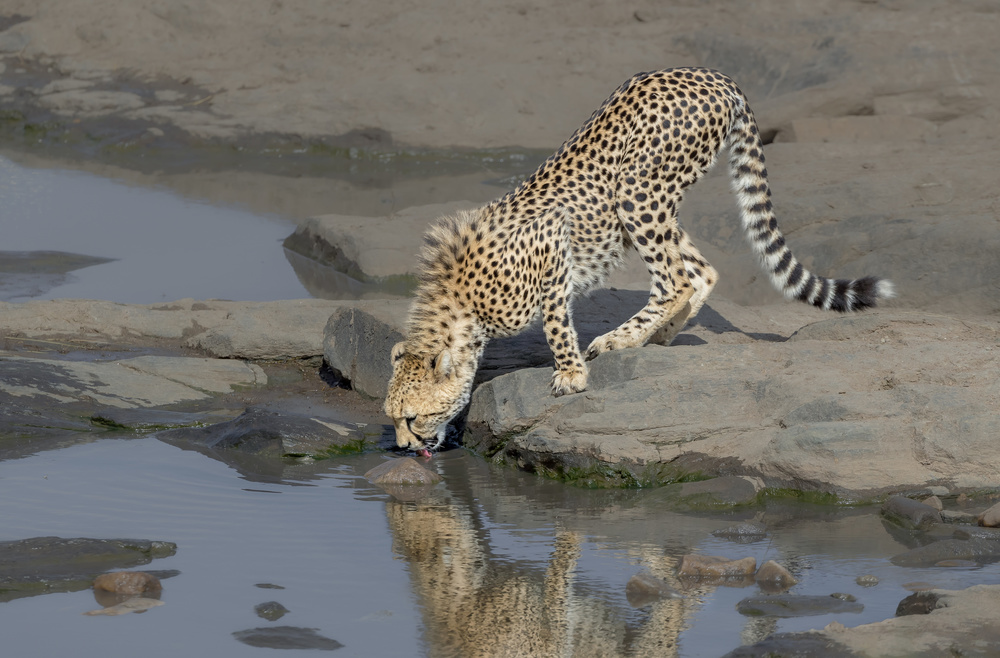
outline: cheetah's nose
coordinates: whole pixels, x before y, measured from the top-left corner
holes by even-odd
[[[410,430],[410,423],[408,419],[394,419],[394,423],[396,434],[396,441],[399,448],[417,451],[425,448],[423,440],[417,435]]]

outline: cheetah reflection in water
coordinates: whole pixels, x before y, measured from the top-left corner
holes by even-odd
[[[636,75],[624,83],[563,146],[512,192],[480,209],[445,218],[428,232],[421,265],[421,281],[410,313],[407,338],[392,349],[393,370],[384,409],[393,420],[399,447],[422,451],[440,446],[448,424],[469,401],[475,373],[488,340],[519,333],[539,317],[556,363],[551,392],[556,396],[582,391],[587,386],[587,369],[572,321],[571,298],[603,284],[610,272],[622,264],[628,248],[635,248],[652,278],[648,303],[622,325],[592,341],[584,354],[588,360],[608,351],[644,345],[651,341],[667,345],[701,308],[719,277],[678,224],[677,213],[686,189],[703,175],[726,149],[743,229],[769,279],[784,295],[826,310],[849,312],[867,308],[892,295],[891,283],[874,277],[834,280],[808,272],[787,247],[774,215],[758,127],[743,93],[728,76],[708,69],[680,68]]]
[[[500,559],[493,554],[472,509],[451,499],[446,501],[386,502],[394,552],[408,562],[410,579],[422,612],[423,634],[429,656],[470,658],[629,655],[637,658],[677,656],[678,639],[689,617],[700,605],[707,588],[685,592],[684,598],[658,600],[645,609],[638,627],[628,620],[635,616],[628,608],[616,607],[606,597],[593,595],[574,582],[583,539],[578,532],[557,529],[550,557],[542,572],[534,574],[520,562]],[[676,559],[659,553],[639,557],[649,570],[679,586],[675,575]]]

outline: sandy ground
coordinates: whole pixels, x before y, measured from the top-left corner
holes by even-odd
[[[909,94],[895,100],[907,114],[925,115],[940,124],[963,116],[976,131],[997,114],[999,6],[989,0],[960,2],[820,0],[806,3],[787,0],[680,2],[559,1],[538,5],[517,0],[486,3],[449,0],[354,2],[258,0],[3,0],[0,11],[0,47],[8,73],[28,62],[51,74],[57,85],[45,91],[47,106],[74,116],[109,112],[175,123],[198,134],[232,136],[245,132],[291,133],[316,137],[367,131],[371,139],[410,145],[556,147],[621,81],[638,71],[697,64],[718,68],[732,75],[749,95],[766,130],[775,130],[798,117],[871,114],[878,96]],[[155,101],[136,96],[137,87],[159,88]]]

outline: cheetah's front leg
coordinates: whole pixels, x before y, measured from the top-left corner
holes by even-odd
[[[543,327],[547,341],[555,360],[555,370],[551,382],[552,393],[556,397],[585,390],[587,386],[587,368],[580,353],[577,334],[572,322],[568,295],[563,293],[545,301]]]
[[[556,397],[585,390],[587,386],[587,369],[579,349],[579,340],[572,319],[570,304],[570,266],[567,258],[558,253],[551,261],[553,266],[542,283],[543,297],[542,303],[543,317],[543,328],[547,342],[554,356],[555,368],[551,383],[552,394]],[[560,252],[568,254],[568,240],[564,238],[566,250]]]

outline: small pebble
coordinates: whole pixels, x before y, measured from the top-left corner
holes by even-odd
[[[159,580],[155,577],[145,572],[132,572],[125,571],[101,574],[94,580],[93,589],[117,594],[136,595],[148,592],[160,591],[162,587]]]
[[[635,608],[641,608],[663,599],[675,599],[682,598],[682,595],[675,590],[665,581],[650,574],[641,573],[632,577],[626,585],[626,597],[630,605]]]
[[[364,474],[364,476],[369,482],[383,486],[388,485],[431,485],[441,481],[442,477],[438,473],[431,471],[410,457],[401,457],[384,461]]]
[[[787,589],[798,583],[797,579],[784,567],[772,560],[767,560],[757,571],[755,575],[755,581],[762,584],[772,585],[774,587],[782,589]]]
[[[270,621],[276,621],[289,612],[281,603],[274,601],[271,601],[255,605],[254,610],[257,616]]]
[[[873,587],[879,584],[879,579],[877,576],[870,574],[866,574],[860,576],[856,578],[856,584],[863,587]]]
[[[836,592],[829,595],[832,597],[843,601],[852,602],[856,602],[857,598],[853,595],[846,593]]]

